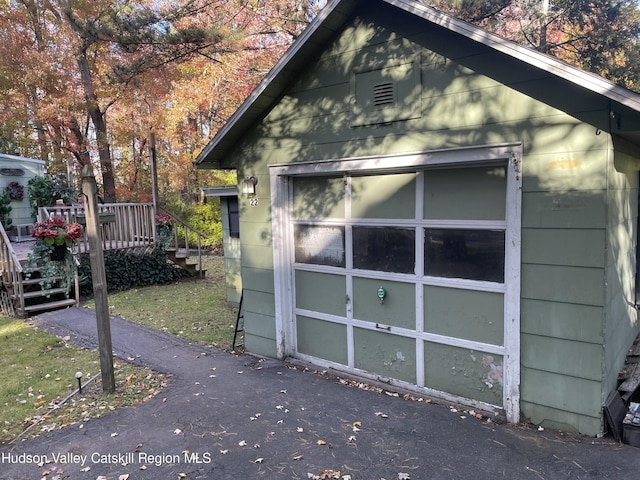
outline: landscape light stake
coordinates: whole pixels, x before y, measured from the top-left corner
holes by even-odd
[[[81,380],[83,375],[82,372],[78,371],[75,375],[76,378],[78,383],[78,393],[82,393],[82,387]]]

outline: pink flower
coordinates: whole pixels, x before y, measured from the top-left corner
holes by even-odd
[[[50,219],[45,221],[36,223],[30,233],[33,238],[42,239],[47,246],[62,245],[71,246],[71,244],[82,236],[82,228],[78,223],[66,224],[64,217],[60,216],[55,216]]]

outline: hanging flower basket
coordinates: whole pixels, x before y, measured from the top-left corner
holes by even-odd
[[[36,240],[41,242],[50,249],[50,256],[51,260],[63,260],[69,247],[73,246],[73,242],[82,236],[82,227],[77,223],[67,224],[63,216],[55,216],[50,219],[45,221],[36,223],[30,233]]]
[[[18,201],[22,200],[24,196],[24,188],[19,182],[13,181],[7,185],[6,190],[8,193],[10,199]]]
[[[60,261],[64,260],[67,252],[67,248],[66,245],[54,245],[50,250],[49,254],[52,261]]]

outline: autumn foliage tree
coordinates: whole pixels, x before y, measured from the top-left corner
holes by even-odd
[[[18,148],[25,154],[47,160],[49,170],[54,172],[66,169],[64,160],[72,156],[77,166],[93,162],[99,164],[105,201],[114,201],[118,192],[132,192],[132,187],[148,190],[146,147],[150,130],[157,130],[163,140],[161,157],[171,157],[167,164],[176,170],[189,171],[193,154],[219,126],[265,70],[308,22],[311,5],[308,1],[218,0],[142,0],[135,2],[120,0],[8,0],[0,4],[0,117],[4,128],[0,134],[9,148]]]
[[[325,1],[319,0],[75,0],[5,0],[0,3],[0,150],[45,159],[50,173],[66,172],[68,159],[73,159],[76,168],[87,163],[97,164],[105,200],[147,201],[150,195],[149,140],[151,131],[156,133],[161,193],[181,196],[186,201],[193,197],[199,186],[230,180],[224,173],[196,171],[191,166],[198,153],[301,32]],[[528,46],[550,54],[633,89],[640,89],[640,69],[638,39],[640,19],[634,0],[424,0],[429,4]]]
[[[640,90],[640,47],[638,40],[640,33],[640,11],[635,0],[474,0],[433,0],[424,2],[529,47],[556,57],[582,69],[601,75],[629,89]]]
[[[156,111],[155,124],[162,127],[158,134],[159,147],[162,154],[159,163],[160,190],[166,192],[180,192],[185,200],[198,185],[213,184],[229,181],[229,177],[221,173],[196,170],[191,167],[197,155],[265,75],[307,25],[311,18],[324,3],[320,1],[296,0],[241,1],[237,8],[230,11],[226,21],[235,22],[242,34],[229,39],[219,50],[214,62],[208,58],[200,56],[177,67],[178,72],[169,94]]]

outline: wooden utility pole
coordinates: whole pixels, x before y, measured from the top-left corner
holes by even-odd
[[[159,199],[158,188],[157,165],[156,138],[155,132],[152,130],[150,133],[150,168],[152,188],[153,214],[158,216],[158,209]]]
[[[96,182],[91,165],[85,165],[82,169],[81,175],[82,183],[82,192],[85,198],[86,231],[88,239],[90,264],[91,268],[97,323],[98,342],[103,392],[115,393],[115,381],[109,312],[107,294],[107,287],[103,251],[99,227],[99,220]]]

